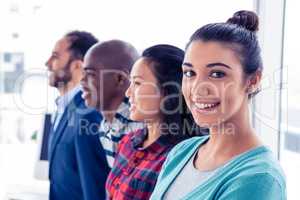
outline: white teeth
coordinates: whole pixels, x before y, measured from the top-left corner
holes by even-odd
[[[195,103],[196,107],[200,109],[204,109],[211,108],[217,105],[218,104],[207,104],[199,103]]]

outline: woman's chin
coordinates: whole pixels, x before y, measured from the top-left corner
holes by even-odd
[[[198,117],[194,119],[196,120],[195,121],[200,127],[207,128],[211,128],[217,126],[219,126],[221,123],[221,121],[215,118],[209,118]]]
[[[129,117],[130,117],[131,120],[136,121],[141,121],[140,117],[134,112],[131,112]]]

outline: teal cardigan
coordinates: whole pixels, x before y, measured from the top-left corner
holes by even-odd
[[[211,177],[205,182],[197,187],[183,198],[185,200],[265,200],[286,200],[286,187],[283,172],[277,160],[273,158],[272,152],[265,147],[261,146],[240,155],[231,160],[222,167]],[[191,157],[199,148],[203,142],[207,140],[210,136],[203,136],[201,137],[195,137],[182,142],[175,146],[169,154],[163,166],[159,176],[154,190],[151,196],[151,200],[161,200],[169,187]]]

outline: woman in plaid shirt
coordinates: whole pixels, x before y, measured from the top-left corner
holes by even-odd
[[[126,93],[131,105],[130,110],[130,119],[137,121],[142,121],[146,123],[146,128],[126,135],[120,142],[116,158],[112,169],[107,180],[106,186],[109,199],[119,200],[128,199],[133,200],[149,199],[154,187],[159,173],[168,153],[174,145],[186,138],[190,137],[200,131],[187,111],[186,105],[181,93],[181,88],[182,72],[181,67],[184,56],[183,50],[170,45],[157,45],[147,49],[143,52],[142,56],[134,65],[131,72],[131,83]]]

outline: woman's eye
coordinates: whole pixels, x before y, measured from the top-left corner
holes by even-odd
[[[210,75],[211,77],[216,78],[223,78],[226,74],[224,72],[218,71],[214,71],[216,72],[212,72]]]
[[[191,77],[195,75],[195,72],[191,71],[185,71],[183,72],[184,76],[189,77]]]
[[[133,85],[137,85],[136,86],[140,85],[140,82],[134,81],[133,80]]]

